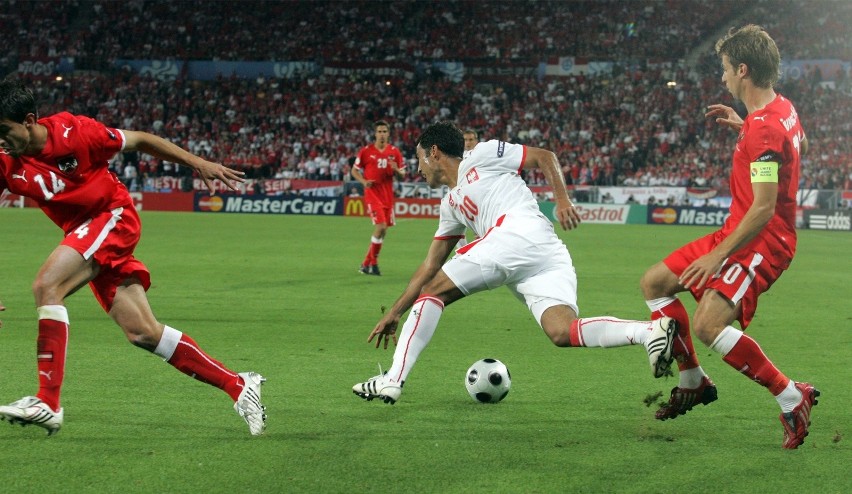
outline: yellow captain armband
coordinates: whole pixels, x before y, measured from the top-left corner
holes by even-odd
[[[751,183],[778,183],[778,176],[779,164],[776,162],[753,162],[750,166]]]

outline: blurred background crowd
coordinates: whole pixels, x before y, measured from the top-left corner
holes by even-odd
[[[496,138],[548,148],[557,153],[570,185],[670,185],[724,189],[735,135],[703,117],[706,104],[735,104],[724,87],[713,44],[728,28],[754,22],[765,27],[778,43],[783,59],[835,59],[852,62],[852,2],[837,0],[773,0],[734,2],[725,0],[545,1],[148,1],[67,1],[1,1],[0,23],[7,39],[0,51],[0,68],[4,75],[15,72],[21,59],[40,57],[74,57],[76,71],[60,80],[34,80],[44,115],[64,110],[91,116],[118,128],[145,130],[169,138],[195,153],[246,171],[250,177],[345,180],[357,149],[372,141],[372,122],[383,118],[393,125],[391,140],[410,162],[407,180],[418,181],[413,146],[421,128],[437,120],[452,119],[459,127],[476,129],[481,140]],[[456,82],[438,72],[418,71],[411,77],[309,74],[241,79],[225,75],[214,81],[191,80],[183,74],[168,82],[140,74],[114,63],[118,59],[352,62],[397,62],[409,64],[445,60],[465,63],[535,64],[565,55],[614,63],[612,72],[556,77],[487,77],[467,75]],[[776,89],[795,103],[812,147],[804,160],[800,188],[852,189],[852,85],[847,74],[823,74],[814,69],[798,78],[783,78]],[[129,166],[142,178],[187,173],[145,156],[128,156],[116,165],[118,169]],[[543,183],[543,178],[532,173],[525,178],[532,184]]]

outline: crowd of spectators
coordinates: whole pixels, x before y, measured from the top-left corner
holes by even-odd
[[[229,60],[406,61],[437,60],[527,62],[568,55],[597,60],[667,60],[683,57],[722,28],[733,26],[746,17],[763,23],[786,49],[787,57],[852,59],[852,40],[847,34],[852,15],[852,3],[839,0],[762,0],[744,3],[725,0],[540,0],[536,1],[470,0],[419,1],[409,0],[270,1],[146,0],[107,1],[77,0],[4,0],[0,23],[4,32],[18,34],[7,37],[6,58],[41,56],[72,56],[83,69],[105,69],[113,59]]]
[[[736,15],[737,5],[716,0],[603,0],[593,1],[545,0],[526,2],[497,0],[397,1],[354,0],[338,1],[285,1],[251,0],[232,1],[184,0],[177,2],[165,0],[91,1],[73,0],[62,2],[9,2],[20,22],[4,26],[4,30],[31,31],[31,26],[44,27],[49,37],[12,40],[19,53],[26,56],[55,54],[79,57],[77,62],[86,69],[103,69],[108,62],[116,58],[198,60],[302,60],[347,61],[494,60],[537,63],[542,58],[564,56],[566,47],[571,47],[571,55],[606,60],[671,58],[684,55],[722,21]],[[78,30],[57,30],[44,13],[55,11],[58,19],[79,23]]]
[[[481,139],[498,138],[550,148],[558,154],[569,185],[670,185],[724,189],[734,136],[703,117],[705,105],[715,102],[733,103],[720,81],[718,63],[709,46],[698,63],[689,66],[682,57],[738,20],[742,10],[733,3],[708,0],[669,1],[527,2],[269,2],[139,1],[94,3],[79,1],[46,2],[56,14],[54,20],[28,7],[39,2],[16,2],[0,18],[6,32],[19,33],[22,41],[12,36],[0,65],[21,56],[72,56],[98,70],[74,75],[59,81],[33,81],[42,100],[42,115],[64,110],[90,115],[116,127],[150,131],[170,138],[194,152],[243,169],[253,178],[345,179],[356,150],[371,140],[371,122],[382,117],[393,124],[392,137],[410,160],[407,180],[418,181],[413,145],[421,127],[440,119],[452,119],[461,127],[478,129]],[[315,75],[290,79],[277,78],[161,81],[109,66],[114,58],[265,60],[400,60],[412,62],[422,59],[535,61],[566,54],[619,61],[613,73],[570,77],[465,79],[458,83],[432,74],[406,79]],[[796,103],[812,146],[803,163],[801,187],[852,189],[852,109],[848,77],[831,88],[814,75],[795,80],[783,80],[777,89]],[[850,58],[850,41],[842,22],[852,17],[852,2],[768,0],[751,5],[779,41],[783,57]],[[145,177],[184,174],[188,172],[143,156],[125,156],[118,168],[132,166],[140,184]],[[807,3],[818,13],[797,17]],[[544,179],[534,173],[526,177],[532,185]]]

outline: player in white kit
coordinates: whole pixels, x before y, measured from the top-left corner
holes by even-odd
[[[540,212],[537,202],[519,173],[524,168],[539,168],[554,191],[556,217],[563,229],[569,230],[579,226],[580,218],[567,193],[560,166],[554,153],[544,149],[494,140],[478,144],[467,158],[462,159],[464,144],[462,132],[450,122],[431,125],[420,137],[416,149],[420,172],[432,188],[447,186],[451,189],[441,202],[439,226],[425,260],[415,272],[403,293],[370,333],[368,343],[376,339],[376,347],[392,338],[397,344],[391,368],[386,372],[354,386],[352,392],[368,400],[377,398],[392,404],[400,397],[403,384],[420,353],[429,343],[446,305],[471,294],[505,285],[526,305],[553,343],[558,346],[617,346],[644,343],[653,371],[657,378],[667,372],[672,360],[672,346],[677,326],[670,317],[654,321],[628,321],[612,318],[577,319],[577,279],[571,256],[549,220]],[[458,249],[453,259],[447,260],[468,227],[478,238]],[[402,314],[411,309],[397,342],[396,331]]]

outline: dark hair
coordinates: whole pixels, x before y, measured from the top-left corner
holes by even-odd
[[[374,122],[373,126],[375,130],[376,129],[381,126],[385,126],[386,127],[390,130],[390,126],[387,121],[383,120],[379,120],[375,122]]]
[[[37,107],[33,93],[19,80],[8,78],[0,81],[0,119],[7,119],[19,123],[23,123],[27,115],[31,113],[37,116]]]
[[[428,151],[434,144],[445,154],[458,158],[462,157],[464,150],[464,140],[462,132],[451,122],[446,121],[431,125],[418,138],[417,145]]]
[[[718,40],[715,46],[716,53],[720,56],[727,55],[730,63],[736,69],[739,64],[747,64],[752,82],[758,87],[765,88],[772,88],[780,77],[780,54],[776,44],[766,31],[758,25],[749,24],[737,30],[731,29],[726,36]]]
[[[478,134],[477,131],[471,128],[468,128],[463,131],[463,134],[473,134],[474,138],[478,138]]]

